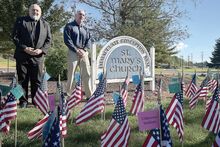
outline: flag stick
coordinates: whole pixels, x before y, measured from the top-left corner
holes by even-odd
[[[161,124],[160,111],[160,105],[161,105],[160,103],[158,108],[159,110],[159,121],[160,127],[159,125],[160,137],[160,146],[162,146],[162,137]]]
[[[0,131],[0,147],[2,147],[2,139],[3,141],[2,137],[2,133]]]
[[[58,83],[61,84],[60,78],[60,74],[59,73],[58,79]],[[64,137],[62,137],[62,147],[64,147]],[[59,112],[58,111],[58,113],[59,113]]]
[[[2,133],[0,131],[0,147],[2,147],[2,139],[3,141],[2,137]],[[1,103],[1,95],[0,98],[0,109],[2,104]]]
[[[65,147],[64,141],[64,137],[62,137],[62,147]]]
[[[17,117],[16,115],[15,122],[15,147],[17,147]]]
[[[162,80],[160,76],[159,83],[158,82],[159,86],[158,95],[157,101],[159,106],[161,105],[161,101],[162,93]]]
[[[141,79],[140,83],[141,82],[142,91],[142,95],[143,103],[144,104],[144,74],[143,72],[140,76],[140,81]],[[143,106],[143,110],[141,111],[144,111],[144,105]]]
[[[104,99],[104,109],[102,113],[101,114],[101,119],[105,120],[106,104],[106,101]],[[101,78],[105,78],[106,81],[107,79],[106,80],[107,75],[106,70],[103,66],[103,77]],[[106,86],[105,84],[105,88],[106,90]],[[106,82],[107,84],[107,81]]]
[[[14,135],[15,139],[15,147],[17,147],[17,117],[16,115],[15,122],[15,137]],[[19,82],[16,80],[18,80],[15,74],[16,82],[17,83]],[[27,97],[27,99],[28,99],[28,98]]]
[[[160,128],[159,126],[160,136],[160,144],[162,147],[162,136],[161,125],[160,116],[160,112],[161,100],[162,94],[161,96],[162,92],[162,82],[161,75],[163,74],[160,74],[159,84],[158,97],[157,102],[158,102],[159,116],[159,120]]]
[[[104,108],[102,113],[101,114],[101,119],[105,120],[105,116],[106,108],[105,109],[106,105],[106,101],[104,99]]]
[[[121,95],[121,85],[119,85],[119,95]]]
[[[101,120],[105,120],[104,117],[105,113],[106,109],[105,111],[106,101],[104,99],[104,108],[102,113],[101,111]],[[99,82],[100,82],[100,81],[99,80]]]

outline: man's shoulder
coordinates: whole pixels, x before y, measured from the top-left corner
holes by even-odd
[[[75,27],[77,25],[75,21],[73,21],[68,23],[67,23],[65,27],[68,28]]]

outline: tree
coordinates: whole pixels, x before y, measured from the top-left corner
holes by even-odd
[[[178,0],[77,0],[80,2],[86,4],[99,11],[101,15],[101,19],[97,19],[96,20],[97,16],[88,18],[88,23],[94,35],[96,40],[103,40],[103,38],[108,41],[114,37],[121,35],[128,35],[138,39],[144,44],[148,50],[153,45],[156,49],[156,62],[164,63],[168,63],[170,56],[176,53],[175,48],[176,47],[170,48],[179,41],[188,37],[188,34],[185,26],[181,26],[177,21],[185,14],[184,11],[180,10],[178,6]]]
[[[17,17],[26,15],[28,13],[28,9],[31,4],[37,3],[41,6],[42,10],[42,17],[47,20],[50,24],[52,33],[54,33],[60,30],[68,21],[71,17],[72,16],[70,11],[65,11],[64,8],[64,3],[60,2],[61,1],[49,0],[0,0],[0,26],[3,30],[0,34],[0,46],[1,46],[0,50],[0,54],[5,53],[12,54],[13,52],[14,45],[11,40],[11,36],[10,38],[12,32],[13,26]]]
[[[217,66],[217,63],[219,67],[220,65],[220,38],[216,40],[216,45],[215,43],[214,51],[212,53],[212,57],[210,57],[211,61],[212,64],[216,64]]]

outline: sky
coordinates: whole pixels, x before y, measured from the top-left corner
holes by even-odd
[[[183,57],[186,61],[189,60],[195,62],[199,62],[206,61],[210,62],[210,58],[213,51],[217,39],[220,38],[220,0],[199,0],[199,1],[196,5],[188,0],[183,0],[183,1],[180,5],[180,7],[187,10],[187,17],[183,18],[181,18],[180,22],[183,26],[187,26],[188,30],[189,35],[190,34],[189,38],[188,38],[177,43],[178,44],[177,49],[180,52],[176,55],[179,57]],[[87,10],[90,14],[94,15],[94,13],[97,13],[89,7],[84,5],[81,5],[77,8]]]
[[[220,38],[220,7],[219,9],[220,4],[220,0],[201,0],[195,7],[192,3],[186,4],[188,3],[184,3],[183,6],[184,7],[188,10],[188,14],[186,15],[190,17],[190,19],[183,19],[181,22],[185,25],[187,25],[189,34],[190,34],[189,38],[181,42],[179,42],[179,47],[180,51],[178,54],[179,58],[181,55],[186,60],[190,59],[190,61],[197,62],[201,62],[202,60],[202,54],[203,56],[203,61],[207,61],[210,62],[210,58],[215,46],[216,42],[216,40]],[[188,1],[190,0],[185,0]]]

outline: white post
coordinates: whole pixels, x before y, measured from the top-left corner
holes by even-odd
[[[155,89],[155,48],[152,46],[150,49],[151,62],[152,70],[152,81],[150,83],[151,90],[154,91]]]
[[[96,88],[96,83],[95,85],[96,78],[96,73],[97,75],[96,70],[97,70],[96,61],[96,44],[94,43],[92,43],[91,50],[91,84],[92,92],[94,92]]]

